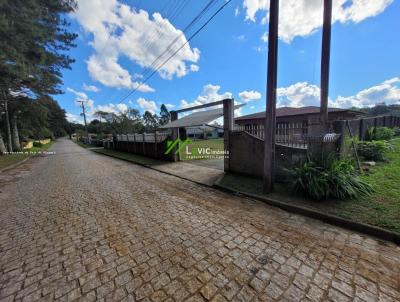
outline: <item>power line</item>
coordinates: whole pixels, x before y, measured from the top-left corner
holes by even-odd
[[[163,17],[167,19],[171,22],[178,16],[191,0],[185,0],[181,3],[180,0],[171,0],[173,1],[168,0],[159,12]],[[142,42],[142,47],[145,49],[149,48],[155,41],[160,39],[165,36],[165,32],[160,31],[156,29],[146,37]],[[105,49],[112,35],[112,33],[107,36],[107,38],[103,50]],[[136,7],[137,13],[140,9],[141,1],[139,0]],[[148,70],[144,70],[144,74],[147,75]],[[124,0],[120,0],[123,5]],[[115,94],[110,98],[114,98]]]
[[[195,37],[222,11],[232,0],[228,0],[202,25],[199,29],[190,36],[184,44],[180,47],[169,57],[156,69],[140,83],[140,85],[135,88],[119,102],[119,104],[123,102],[125,100],[135,92],[144,84],[161,68],[171,59],[185,46]]]
[[[151,64],[144,73],[144,76],[148,76],[147,75],[150,71],[155,69],[156,65],[155,63],[159,61],[163,56],[171,50],[173,45],[188,31],[200,20],[203,16],[212,6],[212,5],[216,3],[216,0],[210,0],[209,2],[200,12],[184,29],[181,34],[176,37],[168,46]]]

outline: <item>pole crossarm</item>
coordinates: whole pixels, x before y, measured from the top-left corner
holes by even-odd
[[[223,102],[226,100],[220,100],[222,101],[218,101],[201,105],[191,107],[178,110],[174,111],[170,111],[172,112],[181,113],[194,110],[199,109],[210,107],[216,106],[219,105],[223,105]],[[229,100],[234,100],[232,99],[226,99]]]

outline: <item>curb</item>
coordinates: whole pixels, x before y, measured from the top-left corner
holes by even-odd
[[[6,168],[1,169],[0,172],[1,173],[15,168],[29,160],[31,157],[32,156],[28,156],[28,157],[18,162],[5,167]]]
[[[216,182],[213,187],[232,194],[238,194],[267,203],[272,206],[280,208],[286,211],[322,221],[329,224],[354,231],[388,241],[394,242],[395,244],[400,245],[400,234],[395,232],[390,231],[374,226],[358,222],[355,222],[335,215],[327,214],[304,207],[295,205],[258,195],[234,190],[228,187],[221,185]]]
[[[116,157],[112,155],[96,152],[96,150],[89,150],[98,154],[114,158],[148,168],[152,170],[195,183],[204,187],[217,189],[217,190],[236,195],[239,195],[261,201],[271,206],[277,207],[288,212],[312,218],[329,224],[335,226],[359,232],[360,233],[378,238],[383,240],[390,241],[400,246],[400,234],[395,232],[390,231],[374,226],[358,222],[355,222],[335,215],[327,214],[304,207],[291,204],[255,194],[241,192],[219,184],[222,179],[222,177],[215,182],[212,186],[202,183],[180,176],[167,172],[159,170],[148,165]]]
[[[157,172],[162,173],[167,175],[172,176],[185,180],[195,183],[201,186],[209,188],[213,188],[213,186],[208,185],[191,179],[164,171],[157,169],[149,165],[133,161],[132,161],[128,159],[121,158],[108,154],[106,154],[102,153],[95,150],[86,149],[95,153],[98,154],[110,157],[134,164],[137,165],[150,169]]]

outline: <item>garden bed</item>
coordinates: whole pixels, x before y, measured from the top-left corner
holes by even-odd
[[[265,194],[261,196],[304,207],[324,213],[334,215],[354,221],[380,227],[400,234],[400,138],[392,141],[395,147],[395,151],[388,154],[389,163],[380,163],[373,167],[365,174],[361,176],[363,180],[371,184],[375,191],[370,197],[354,200],[340,201],[342,200],[333,200],[313,201],[300,196],[295,196],[289,193],[287,185],[277,184],[275,192],[270,194]],[[230,189],[241,192],[260,195],[262,191],[262,180],[240,175],[228,174],[221,180],[219,184]]]

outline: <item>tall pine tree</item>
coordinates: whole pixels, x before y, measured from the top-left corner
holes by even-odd
[[[72,12],[76,7],[76,0],[1,0],[0,5],[0,99],[4,104],[9,101],[16,102],[20,96],[26,97],[37,98],[45,95],[62,93],[60,86],[62,82],[62,69],[69,68],[74,61],[67,53],[70,48],[75,46],[73,42],[77,35],[68,31],[69,24],[65,14]]]

